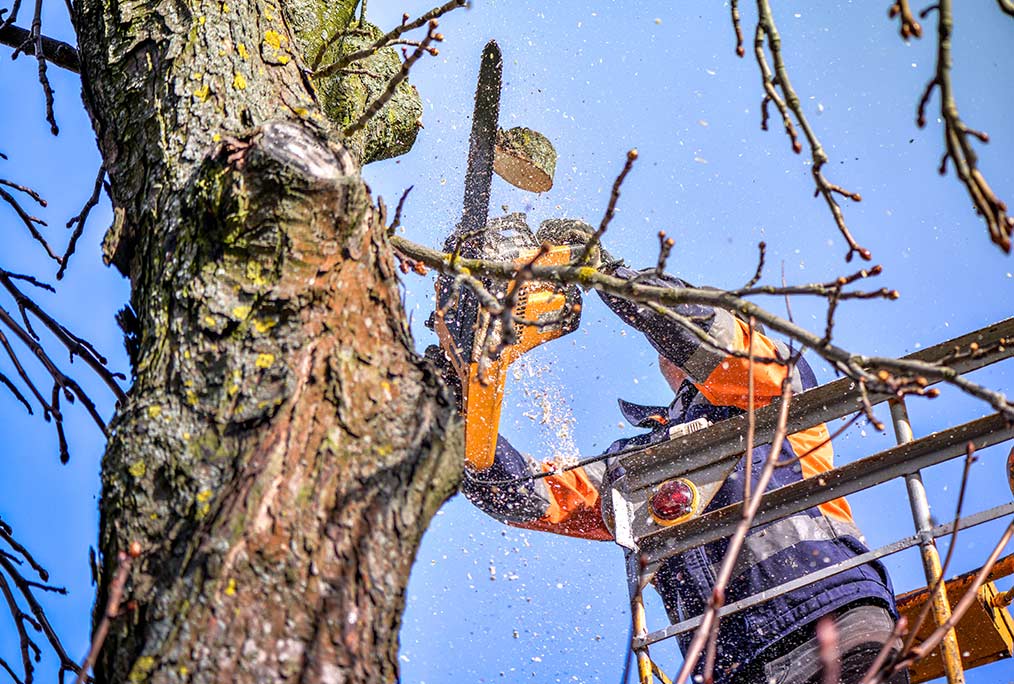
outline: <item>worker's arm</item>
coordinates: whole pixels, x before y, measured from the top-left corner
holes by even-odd
[[[691,380],[712,404],[748,409],[749,360],[731,355],[703,344],[698,337],[674,320],[636,303],[599,292],[607,305],[626,322],[646,335],[657,351],[685,371]],[[747,351],[750,347],[750,332],[747,324],[723,310],[697,304],[681,304],[673,308],[679,315],[690,319],[719,344],[731,351]],[[789,445],[799,460],[802,476],[806,478],[821,475],[834,467],[832,447],[826,425],[820,424],[788,436]],[[762,363],[755,361],[753,367],[755,405],[761,408],[781,394],[781,384],[786,375],[786,366],[775,363]],[[753,353],[755,357],[789,359],[788,346],[755,331],[753,337]],[[816,379],[805,359],[799,358],[793,369],[793,389],[797,392],[817,386]],[[845,499],[837,499],[818,506],[829,518],[852,523],[851,509]],[[644,284],[663,287],[690,287],[686,282],[665,273],[661,278],[653,275],[640,280]],[[627,279],[635,278],[639,273],[621,267],[614,275]]]
[[[526,476],[543,472],[543,468],[533,460],[522,455],[502,436],[498,438],[493,466],[480,471],[466,466],[461,490],[472,503],[491,516],[515,527],[548,531],[566,535],[598,540],[611,540],[612,536],[602,520],[599,492],[605,466],[596,464],[533,480]]]
[[[692,321],[723,349],[703,343],[699,337],[674,320],[643,305],[598,291],[603,300],[619,317],[645,335],[656,350],[687,373],[690,379],[712,404],[748,408],[748,359],[727,354],[725,350],[745,353],[750,347],[749,326],[724,310],[697,304],[680,304],[673,307],[675,313]],[[755,361],[753,365],[754,397],[756,407],[765,406],[781,394],[781,385],[788,369],[783,364]],[[753,337],[753,354],[756,359],[789,359],[790,352],[787,346],[755,331]],[[669,274],[645,276],[640,282],[645,285],[675,288],[691,287],[685,282]],[[617,278],[631,279],[640,274],[622,266],[614,273]],[[797,369],[792,378],[795,392],[803,389]]]

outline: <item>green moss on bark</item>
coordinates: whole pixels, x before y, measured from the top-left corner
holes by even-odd
[[[307,65],[314,66],[320,49],[335,36],[342,36],[328,47],[320,61],[321,66],[335,62],[344,55],[364,48],[383,35],[383,31],[369,23],[361,24],[352,18],[356,2],[323,2],[319,0],[293,0],[284,4],[286,16],[293,28],[295,39]],[[364,59],[356,62],[334,75],[314,80],[324,115],[342,131],[358,119],[371,103],[383,93],[387,84],[400,70],[402,62],[396,49],[385,48]],[[410,150],[421,127],[422,105],[418,92],[406,79],[397,87],[393,96],[365,128],[344,142],[363,164],[402,155]]]

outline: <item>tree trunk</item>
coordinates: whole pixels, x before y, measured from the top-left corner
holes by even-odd
[[[114,431],[103,460],[100,544],[104,566],[96,610],[102,612],[119,551],[136,541],[143,547],[124,595],[131,610],[115,621],[96,668],[98,681],[375,682],[397,680],[397,639],[407,577],[421,536],[432,515],[456,487],[462,455],[460,426],[434,370],[415,354],[401,302],[383,219],[359,175],[357,153],[347,150],[322,114],[304,74],[282,11],[272,0],[165,0],[145,4],[120,0],[80,0],[76,18],[83,69],[84,94],[109,175],[116,219],[106,239],[106,255],[131,278],[136,328],[127,332],[136,365],[134,385],[111,425]]]

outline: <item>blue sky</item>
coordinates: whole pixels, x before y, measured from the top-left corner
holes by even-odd
[[[776,121],[766,133],[759,129],[760,80],[750,49],[755,18],[752,3],[741,3],[749,57],[736,58],[727,7],[685,3],[480,2],[443,20],[440,56],[420,61],[411,79],[423,96],[425,128],[409,156],[368,166],[364,176],[390,206],[408,185],[415,185],[402,217],[407,238],[437,246],[459,218],[477,58],[486,39],[497,38],[506,58],[501,123],[533,127],[551,138],[560,154],[554,189],[536,197],[495,181],[492,208],[527,211],[533,227],[548,217],[571,216],[598,223],[628,148],[641,151],[604,244],[634,266],[654,263],[657,231],[664,230],[677,242],[668,268],[692,282],[735,288],[753,275],[758,240],[768,243],[766,282],[820,282],[854,270],[824,203],[814,199],[807,155],[795,155]],[[899,289],[897,302],[846,303],[839,309],[836,339],[843,346],[867,354],[903,354],[1010,316],[1014,262],[993,247],[955,177],[936,174],[943,141],[935,112],[924,130],[914,127],[915,104],[934,68],[933,19],[925,22],[930,39],[904,44],[886,15],[886,3],[840,2],[825,11],[806,3],[774,3],[791,78],[830,157],[829,178],[864,197],[843,207],[855,236],[885,268],[873,285]],[[455,497],[443,508],[424,538],[410,584],[400,648],[405,682],[614,682],[620,677],[628,626],[622,556],[616,546],[505,528]],[[670,397],[647,342],[622,326],[591,296],[579,331],[532,354],[511,386],[501,429],[521,448],[543,458],[568,449],[592,455],[629,431],[616,410],[615,397],[663,404]],[[94,543],[101,437],[81,410],[69,410],[72,462],[59,466],[53,430],[0,393],[0,419],[5,437],[0,513],[72,594],[46,603],[73,653],[85,653],[90,603],[86,549]],[[0,62],[0,98],[22,104],[2,110],[0,175],[33,185],[49,199],[47,235],[62,245],[65,222],[89,195],[98,159],[75,77],[52,69],[62,134],[54,140],[44,123],[33,61]],[[1014,129],[1007,112],[1013,80],[1014,22],[984,0],[957,4],[954,41],[956,96],[965,122],[989,132],[993,142],[979,147],[981,168],[998,193],[1014,203]],[[127,370],[112,315],[128,296],[125,282],[100,264],[98,243],[110,217],[105,203],[97,210],[59,295],[40,297],[52,311],[110,355],[115,369]],[[859,523],[873,546],[912,534],[903,484],[894,482],[850,498]],[[987,406],[946,390],[938,400],[909,402],[915,431],[921,435],[986,414]],[[1001,469],[1009,446],[983,451],[970,479],[967,513],[1011,500]],[[0,266],[52,278],[53,268],[5,212],[6,243]],[[953,463],[923,473],[937,518],[952,517],[961,465]],[[422,325],[432,307],[432,278],[405,277],[406,302],[420,350],[433,339]],[[1003,526],[997,523],[959,536],[953,572],[978,568]],[[840,463],[863,457],[893,443],[870,426],[851,428],[835,445]],[[429,8],[430,3],[371,0],[371,18],[384,27]],[[922,583],[917,552],[908,551],[887,560],[899,592]],[[791,304],[796,322],[822,332],[823,308],[797,297]],[[968,682],[1014,682],[1014,665],[1003,663],[969,672]],[[977,380],[1008,393],[1013,375],[1010,362],[975,375]],[[652,651],[671,675],[679,667],[674,645],[661,644]],[[14,657],[9,627],[0,620],[0,654]],[[652,629],[665,624],[660,604],[652,596],[648,612]],[[48,32],[68,37],[52,2]],[[813,363],[822,382],[833,378],[823,363]],[[555,424],[538,422],[547,403]],[[764,303],[782,314],[780,298]]]

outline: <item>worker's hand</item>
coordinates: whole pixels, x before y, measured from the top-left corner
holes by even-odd
[[[463,401],[461,380],[441,348],[436,345],[429,345],[424,352],[424,357],[434,365],[449,393],[453,405],[459,413],[463,413]]]
[[[575,219],[550,219],[542,222],[535,238],[541,243],[548,243],[554,245],[585,245],[595,233],[594,228],[585,222]],[[616,261],[602,246],[600,241],[592,250],[590,256],[590,265],[610,273],[619,265],[622,265],[622,261]]]

